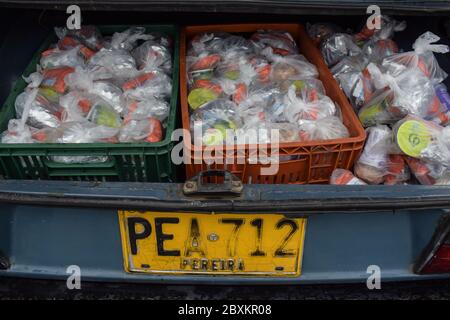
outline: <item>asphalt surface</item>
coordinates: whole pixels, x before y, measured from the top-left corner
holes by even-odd
[[[134,299],[157,300],[181,299],[194,300],[238,300],[242,299],[249,300],[257,299],[266,300],[334,300],[342,299],[355,300],[450,300],[450,281],[432,281],[409,283],[382,283],[381,290],[368,290],[364,284],[336,285],[272,286],[170,286],[139,284],[89,283],[83,282],[81,290],[68,290],[64,281],[53,281],[17,279],[0,279],[0,300],[22,299],[85,299],[89,300],[96,299]]]

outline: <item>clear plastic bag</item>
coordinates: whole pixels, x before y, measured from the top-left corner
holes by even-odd
[[[69,122],[63,123],[59,129],[62,133],[55,142],[60,143],[90,143],[110,141],[118,134],[119,130],[118,128],[114,128],[110,126],[98,125],[88,121],[82,122]]]
[[[109,78],[108,73],[103,73],[104,70],[94,69],[91,70],[87,69],[78,68],[75,72],[67,76],[66,79],[67,86],[72,90],[80,90],[90,94],[91,95],[95,95],[101,98],[110,104],[114,108],[116,112],[121,113],[124,108],[122,98],[122,89],[117,86],[109,80],[97,80],[103,78]]]
[[[439,180],[448,174],[448,167],[440,163],[432,161],[426,160],[421,160],[416,158],[410,157],[404,157],[412,173],[420,184],[425,185],[433,185],[438,184]]]
[[[354,168],[356,176],[357,176],[370,184],[381,184],[384,180],[384,176],[388,173],[389,157],[388,157],[391,148],[390,143],[392,136],[392,132],[389,127],[380,125],[367,129],[368,135],[363,151],[356,163]]]
[[[384,177],[384,185],[394,185],[404,183],[410,179],[410,171],[408,167],[404,156],[397,154],[391,154],[388,158],[387,174]]]
[[[241,119],[241,121],[244,125],[247,123],[252,121],[256,123],[262,121],[268,120],[272,120],[279,115],[273,113],[277,110],[273,106],[275,105],[277,97],[280,91],[276,88],[264,88],[266,89],[257,90],[248,95],[236,108],[237,113]],[[284,118],[280,121],[285,121]],[[281,112],[281,108],[280,110],[277,112]]]
[[[223,40],[231,36],[230,34],[226,33],[202,33],[197,35],[191,40],[190,45],[188,52],[188,56],[198,56],[207,53],[221,53],[223,50]]]
[[[386,107],[387,111],[397,117],[402,117],[409,114],[415,115],[426,119],[430,119],[436,116],[443,111],[443,109],[436,94],[433,84],[418,68],[409,68],[402,71],[391,72],[389,68],[384,74],[375,64],[371,63],[366,67],[370,73],[373,80],[374,86],[378,89],[388,88],[392,93],[392,99]],[[382,64],[385,64],[386,58]]]
[[[291,122],[298,123],[302,120],[319,120],[336,114],[336,107],[333,101],[327,96],[319,94],[317,90],[313,89],[309,89],[305,87],[297,91],[296,85],[292,85],[285,96],[284,101],[285,107],[283,112],[286,119],[287,119]]]
[[[107,70],[113,77],[118,78],[129,78],[137,73],[137,69],[135,60],[129,52],[125,50],[113,49],[107,49],[103,48],[95,54],[89,61],[88,66],[89,70],[95,67],[101,67]]]
[[[352,38],[349,34],[343,33],[337,33],[332,35],[328,38],[323,41],[321,45],[321,51],[325,61],[328,66],[333,66],[344,58],[348,56],[356,56],[362,53],[360,48],[354,43]]]
[[[405,154],[411,157],[434,162],[444,164],[442,165],[450,166],[450,127],[442,127],[431,121],[427,121],[417,117],[409,115],[397,123],[393,126],[394,140],[399,149]]]
[[[364,55],[344,58],[331,69],[332,74],[338,81],[344,92],[352,104],[353,108],[357,111],[371,98],[373,93],[375,90],[370,74],[366,68],[367,66],[368,60]]]
[[[72,91],[61,97],[59,101],[60,105],[64,108],[61,119],[65,122],[84,121],[86,120],[86,117],[92,107],[92,102],[95,98],[82,92],[76,91]]]
[[[221,85],[217,79],[214,80],[198,79],[189,87],[188,102],[190,108],[194,110],[201,107],[207,103],[216,99],[221,98],[227,98]]]
[[[360,179],[354,176],[352,172],[348,170],[338,168],[334,170],[333,171],[330,178],[330,184],[333,185],[366,185],[366,183]]]
[[[26,91],[18,95],[15,102],[15,109],[17,117],[23,119],[23,122],[34,128],[54,127],[54,128],[59,126],[61,119],[62,108],[58,104],[51,101],[40,92],[42,91],[35,89],[30,91]],[[27,109],[27,101],[31,103]]]
[[[341,27],[332,23],[317,23],[310,25],[312,24],[307,23],[307,30],[308,34],[315,44],[319,44],[324,40],[336,33],[342,33],[343,31]]]
[[[100,32],[97,27],[90,25],[83,25],[80,29],[76,30],[70,30],[64,27],[55,27],[55,33],[59,39],[63,39],[67,37],[71,38],[82,44],[92,50],[97,51],[103,46],[103,40]]]
[[[63,93],[66,91],[67,87],[65,80],[67,76],[75,71],[75,69],[71,67],[59,67],[55,68],[44,69],[42,72],[42,80],[40,86],[46,88],[50,88],[59,93]]]
[[[250,84],[257,75],[256,71],[251,64],[248,56],[243,55],[238,50],[229,51],[221,55],[221,60],[218,64],[216,70],[216,75],[217,77],[226,79],[240,83]]]
[[[210,102],[201,108],[195,110],[190,117],[190,122],[191,134],[194,144],[199,145],[216,145],[226,143],[226,131],[230,130],[234,131],[241,126],[241,122],[235,111],[237,107],[232,101],[224,99],[218,99]]]
[[[134,120],[138,120],[150,117],[153,117],[157,119],[162,122],[169,116],[170,109],[170,105],[166,101],[159,99],[152,98],[147,100],[141,101],[137,101],[133,100],[128,102],[125,109],[124,114],[124,121]]]
[[[393,114],[389,112],[389,107],[391,106],[393,99],[393,95],[392,91],[380,89],[374,92],[370,100],[365,103],[361,108],[358,113],[359,119],[364,127],[367,127],[384,124],[393,124],[402,118],[402,115]]]
[[[436,35],[428,31],[417,38],[413,45],[414,51],[406,52],[390,56],[384,59],[382,65],[392,74],[397,74],[404,71],[406,69],[413,69],[417,68],[434,84],[440,83],[447,77],[447,73],[441,69],[433,53],[446,53],[450,51],[447,45],[437,44],[433,44],[441,39]]]
[[[366,22],[360,32],[354,35],[354,41],[358,43],[363,42],[367,40],[378,39],[387,39],[393,37],[395,32],[400,32],[406,29],[407,26],[406,21],[398,21],[388,16],[384,15],[380,15],[375,17],[375,19],[380,19],[377,21],[380,25],[380,28],[372,28],[370,29]]]
[[[138,76],[131,79],[122,85],[122,89],[124,90],[124,97],[128,99],[133,99],[141,101],[145,100],[149,100],[153,98],[164,99],[169,99],[172,92],[172,80],[169,76],[162,72],[158,71],[149,72],[143,73]]]
[[[316,67],[312,64],[302,55],[278,56],[273,54],[272,48],[268,48],[261,53],[268,58],[272,62],[271,75],[271,80],[275,82],[279,82],[284,81],[290,79],[295,79],[318,78],[318,71]]]
[[[81,55],[80,57],[80,46],[78,46],[68,50],[61,50],[57,48],[51,49],[44,51],[41,55],[40,64],[43,69],[53,68],[60,67],[81,67],[85,65],[85,61]]]
[[[68,122],[64,123],[57,129],[59,133],[53,136],[55,137],[53,143],[88,143],[109,142],[109,143],[117,141],[118,128],[114,128],[98,125],[88,121],[82,122]],[[69,156],[52,156],[51,159],[56,162],[65,163],[100,163],[108,161],[108,156]]]
[[[376,39],[368,41],[363,47],[362,50],[364,56],[368,58],[368,60],[372,62],[379,63],[385,58],[398,53],[398,47],[396,43],[391,39],[382,39],[374,40]]]
[[[307,120],[303,120],[299,121],[299,126],[301,130],[300,135],[302,141],[318,141],[339,139],[346,138],[350,136],[349,132],[347,128],[342,122],[340,118],[336,116],[329,116],[315,121]]]
[[[267,48],[271,48],[274,54],[284,56],[290,55],[294,55],[298,53],[298,49],[295,41],[289,32],[284,31],[272,30],[260,30],[253,34],[250,38],[255,45],[258,52]]]
[[[112,37],[110,43],[110,47],[113,49],[118,49],[123,50],[130,51],[135,48],[139,40],[145,41],[149,40],[153,38],[153,36],[149,34],[145,34],[146,30],[144,27],[133,27],[129,28],[122,32],[115,32]]]
[[[172,67],[172,63],[171,54],[169,48],[153,40],[148,40],[132,51],[132,55],[135,59],[137,66],[138,70],[152,71],[158,69],[162,69],[165,73],[170,74]]]
[[[195,81],[200,79],[205,80],[210,80],[213,76],[214,70],[219,63],[221,59],[221,55],[217,54],[210,54],[205,52],[197,56],[187,56],[186,59],[189,80],[191,83]]]
[[[441,83],[434,87],[435,89],[436,95],[438,98],[442,106],[443,110],[441,113],[431,120],[443,126],[447,126],[450,122],[450,95],[445,84]]]
[[[124,123],[120,130],[119,137],[119,142],[148,142],[152,143],[161,141],[163,137],[163,132],[161,123],[157,118],[147,117],[149,118],[132,119],[124,122]]]
[[[5,131],[0,135],[0,139],[1,143],[7,144],[26,143],[33,143],[32,134],[29,126],[22,124],[20,119],[11,119],[8,123],[8,127],[6,131]]]
[[[104,126],[114,128],[118,128],[121,126],[122,122],[120,115],[116,112],[112,106],[111,106],[105,101],[101,99],[97,99],[97,100],[93,102],[92,106],[86,118],[93,123],[99,126]]]

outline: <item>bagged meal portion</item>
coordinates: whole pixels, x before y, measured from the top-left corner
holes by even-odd
[[[333,171],[330,178],[330,184],[335,185],[366,185],[366,183],[360,179],[354,176],[352,172],[348,170],[344,169],[340,169],[338,168]]]
[[[171,39],[163,34],[146,32],[145,27],[132,27],[107,37],[102,36],[99,30],[93,26],[84,26],[79,30],[69,30],[65,28],[55,28],[59,41],[41,54],[40,65],[36,66],[36,71],[24,79],[28,82],[27,88],[17,96],[15,103],[16,119],[10,120],[7,130],[1,135],[1,143],[95,143],[140,142],[153,143],[163,140],[167,121],[170,111],[170,100],[172,89],[172,56],[173,44]],[[108,157],[69,155],[65,156],[52,157],[53,161],[68,163],[102,162],[107,161]]]

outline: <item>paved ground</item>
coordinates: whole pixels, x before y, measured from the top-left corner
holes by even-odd
[[[450,281],[431,281],[415,283],[388,283],[382,284],[382,290],[370,291],[362,284],[345,285],[334,285],[274,287],[268,286],[249,287],[245,286],[234,287],[220,286],[168,286],[136,284],[132,285],[96,283],[83,283],[81,291],[68,291],[64,282],[15,279],[0,279],[0,299],[151,299],[199,299],[203,300],[210,299],[300,299],[320,300],[349,299],[398,299],[403,300],[450,299]]]

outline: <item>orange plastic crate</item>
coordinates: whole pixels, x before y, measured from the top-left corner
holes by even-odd
[[[250,34],[262,29],[279,30],[288,31],[296,39],[299,50],[309,61],[317,67],[319,75],[328,96],[341,107],[343,121],[350,133],[350,138],[319,141],[280,143],[277,154],[281,157],[295,156],[296,160],[280,162],[278,172],[273,175],[261,175],[261,168],[268,165],[249,163],[249,155],[258,150],[258,145],[222,146],[220,152],[212,153],[210,157],[204,157],[202,153],[206,147],[194,146],[188,136],[184,136],[184,144],[185,152],[189,152],[191,160],[185,164],[187,178],[191,178],[201,171],[209,169],[226,169],[241,178],[244,183],[268,183],[277,184],[294,183],[298,184],[319,183],[327,183],[333,170],[337,168],[350,169],[359,155],[364,145],[366,134],[359,120],[346,97],[326,65],[321,54],[300,24],[228,24],[221,25],[186,26],[182,30],[180,41],[180,94],[183,128],[189,131],[190,127],[189,110],[187,99],[188,94],[186,60],[187,46],[190,40],[199,33],[212,32],[226,32],[236,34]],[[211,160],[219,158],[223,159],[222,164],[217,163],[207,164]],[[270,155],[270,144],[268,148]]]

